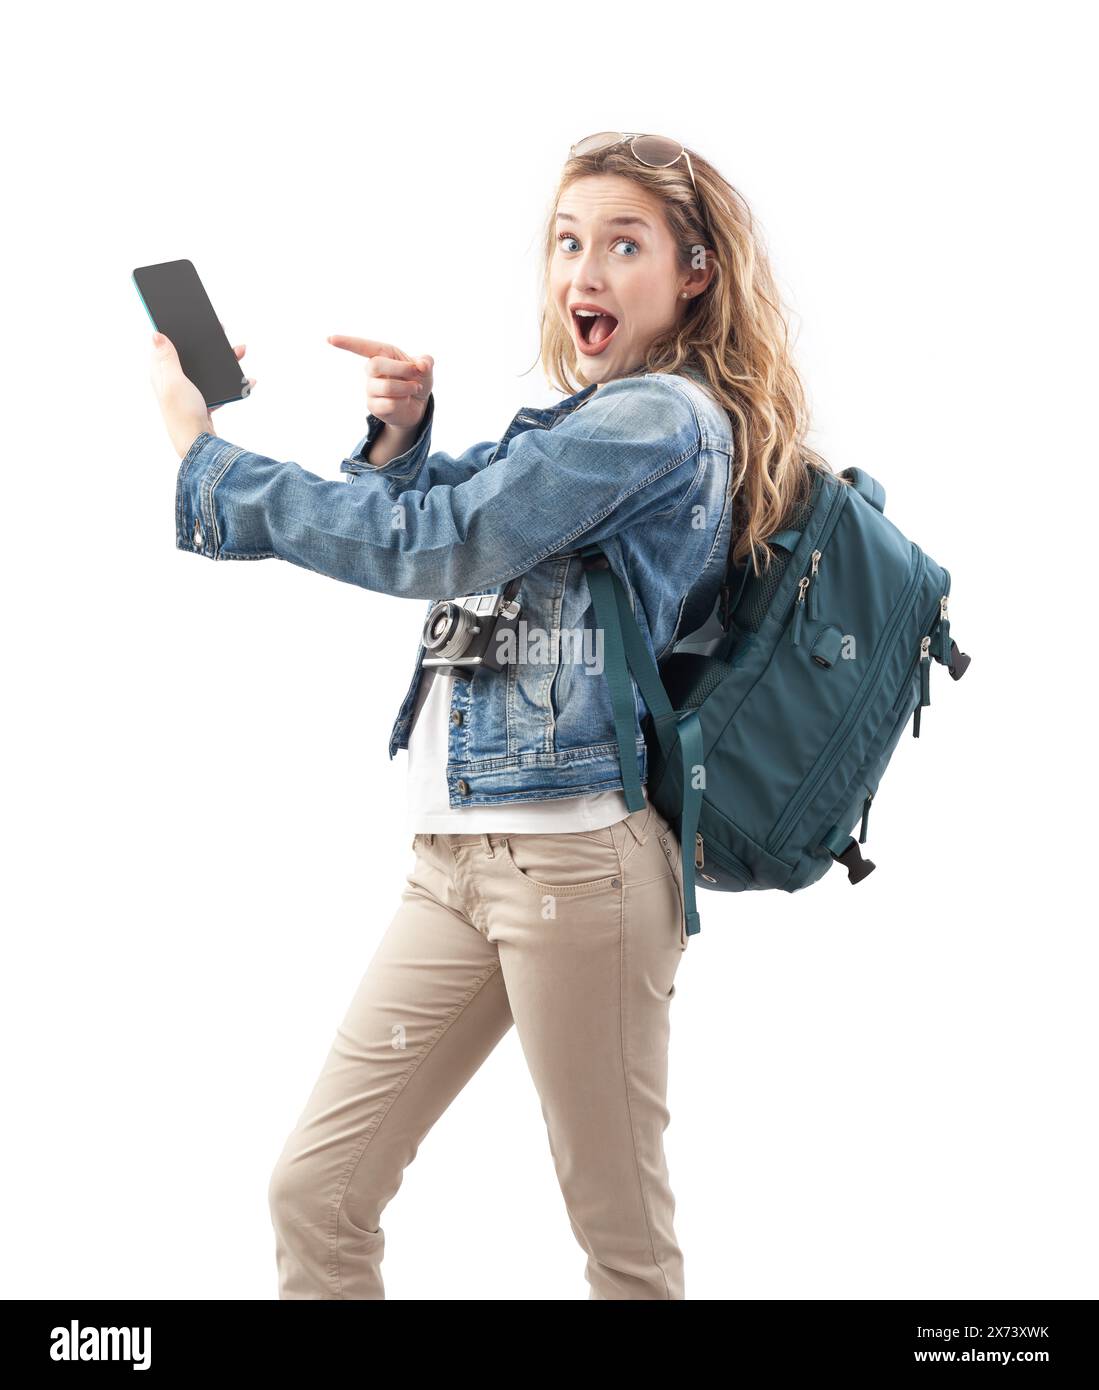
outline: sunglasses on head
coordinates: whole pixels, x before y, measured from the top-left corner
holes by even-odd
[[[601,132],[586,137],[570,147],[569,158],[591,153],[621,143],[627,143],[632,154],[641,162],[650,167],[663,168],[672,166],[680,157],[685,159],[697,200],[698,192],[689,155],[680,142],[662,136],[619,132]]]

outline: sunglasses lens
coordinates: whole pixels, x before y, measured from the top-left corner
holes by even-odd
[[[620,132],[601,132],[586,137],[573,146],[573,155],[577,156],[586,154],[609,145],[617,143],[621,138]]]
[[[666,167],[675,162],[683,152],[683,146],[677,141],[657,136],[644,136],[633,140],[632,150],[639,160],[653,167]]]

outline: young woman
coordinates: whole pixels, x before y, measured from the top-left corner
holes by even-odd
[[[824,460],[805,446],[806,409],[767,259],[744,201],[710,164],[671,139],[610,133],[586,138],[569,151],[546,232],[542,360],[556,389],[574,392],[553,407],[520,410],[501,439],[477,444],[456,457],[431,449],[433,362],[374,341],[333,336],[332,344],[367,356],[368,432],[341,466],[350,487],[224,441],[166,339],[155,349],[154,382],[178,453],[177,547],[214,559],[279,558],[372,590],[428,600],[429,623],[388,747],[409,752],[409,816],[416,864],[270,1181],[281,1299],[383,1299],[381,1215],[430,1128],[513,1023],[537,1089],[570,1222],[584,1252],[591,1299],[684,1299],[684,1273],[664,1152],[669,1011],[686,934],[682,902],[683,857],[674,829],[650,802],[630,813],[624,797],[614,718],[580,547],[599,541],[631,599],[650,653],[658,660],[711,616],[731,565],[753,564]],[[463,614],[436,604],[480,594],[514,598],[523,630],[499,665],[423,666],[422,658],[461,646]],[[648,762],[635,686],[637,768],[643,786]]]

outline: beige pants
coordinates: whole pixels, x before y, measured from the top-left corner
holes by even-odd
[[[674,1202],[664,1155],[669,1017],[676,970],[688,940],[682,915],[680,847],[675,833],[651,803],[606,830],[544,834],[429,834],[415,836],[416,861],[394,915],[346,1013],[316,1084],[271,1176],[270,1197],[281,1299],[383,1299],[384,1232],[379,1220],[426,1134],[513,1023],[540,1098],[552,1155],[574,1235],[585,1252],[590,1300],[683,1300],[683,1262],[673,1229]]]

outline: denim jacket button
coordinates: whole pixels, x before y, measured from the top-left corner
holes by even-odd
[[[460,725],[462,721],[462,713],[455,709],[451,714],[451,722],[456,725]]]
[[[469,785],[464,779],[460,779],[457,783],[457,787],[460,793],[464,795],[468,794],[469,790]]]
[[[196,549],[201,549],[204,543],[204,539],[200,521],[196,516],[193,534],[193,544]]]

